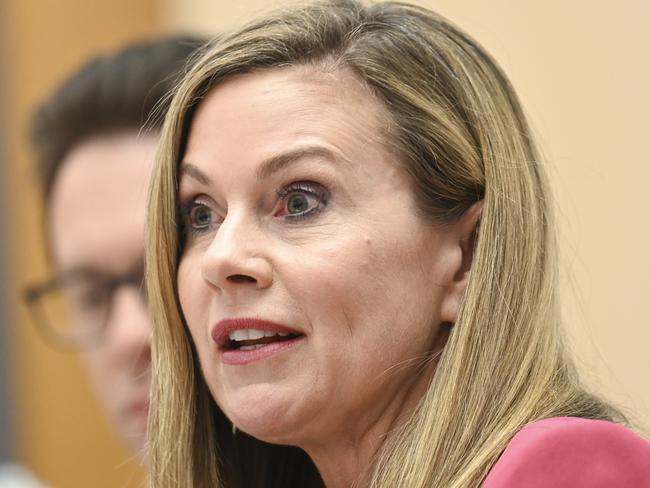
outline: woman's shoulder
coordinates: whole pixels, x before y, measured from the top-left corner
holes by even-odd
[[[537,488],[650,488],[650,442],[623,426],[607,421],[568,417],[556,417],[530,423],[515,435],[488,475],[481,488],[512,488],[516,487]]]

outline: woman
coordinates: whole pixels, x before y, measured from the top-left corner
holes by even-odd
[[[154,364],[151,433],[151,486],[298,487],[322,486],[423,487],[530,486],[544,468],[544,486],[582,486],[564,465],[613,459],[612,468],[596,478],[612,487],[611,479],[640,486],[649,449],[645,440],[607,420],[624,420],[613,408],[583,390],[563,349],[559,324],[553,225],[544,171],[513,89],[494,62],[474,41],[426,9],[388,2],[367,7],[351,0],[288,9],[261,19],[207,47],[176,91],[165,125],[151,201],[148,244],[149,284],[154,316]],[[627,454],[625,470],[608,449],[612,439]],[[577,440],[589,438],[586,458],[572,456]]]

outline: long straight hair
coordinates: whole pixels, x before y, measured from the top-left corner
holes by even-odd
[[[323,487],[317,469],[303,451],[293,447],[270,445],[233,430],[212,399],[200,371],[197,355],[181,313],[175,279],[181,250],[178,225],[177,174],[193,113],[207,92],[237,74],[301,65],[321,69],[349,68],[385,104],[387,140],[410,175],[421,218],[441,223],[456,221],[475,201],[485,200],[470,278],[462,306],[428,389],[408,421],[399,427],[375,458],[369,485],[374,488],[478,487],[513,435],[530,421],[555,416],[575,416],[600,419],[622,419],[615,410],[582,389],[563,345],[557,291],[556,248],[550,198],[544,170],[514,90],[496,63],[477,43],[441,17],[425,9],[392,1],[366,6],[354,0],[320,2],[277,11],[224,36],[205,48],[174,94],[164,127],[151,193],[147,241],[148,283],[154,321],[152,407],[150,417],[150,486],[155,488],[190,487]]]

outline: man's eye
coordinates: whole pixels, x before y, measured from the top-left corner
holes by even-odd
[[[76,309],[86,311],[106,307],[108,302],[110,294],[104,286],[97,284],[86,284],[82,285],[74,285],[66,287],[64,291],[65,295],[69,297],[72,303]]]

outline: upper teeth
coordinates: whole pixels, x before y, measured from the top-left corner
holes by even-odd
[[[290,335],[287,333],[270,331],[266,330],[250,329],[238,329],[229,333],[229,339],[232,341],[257,340],[266,337],[271,337],[277,335],[282,337]]]

